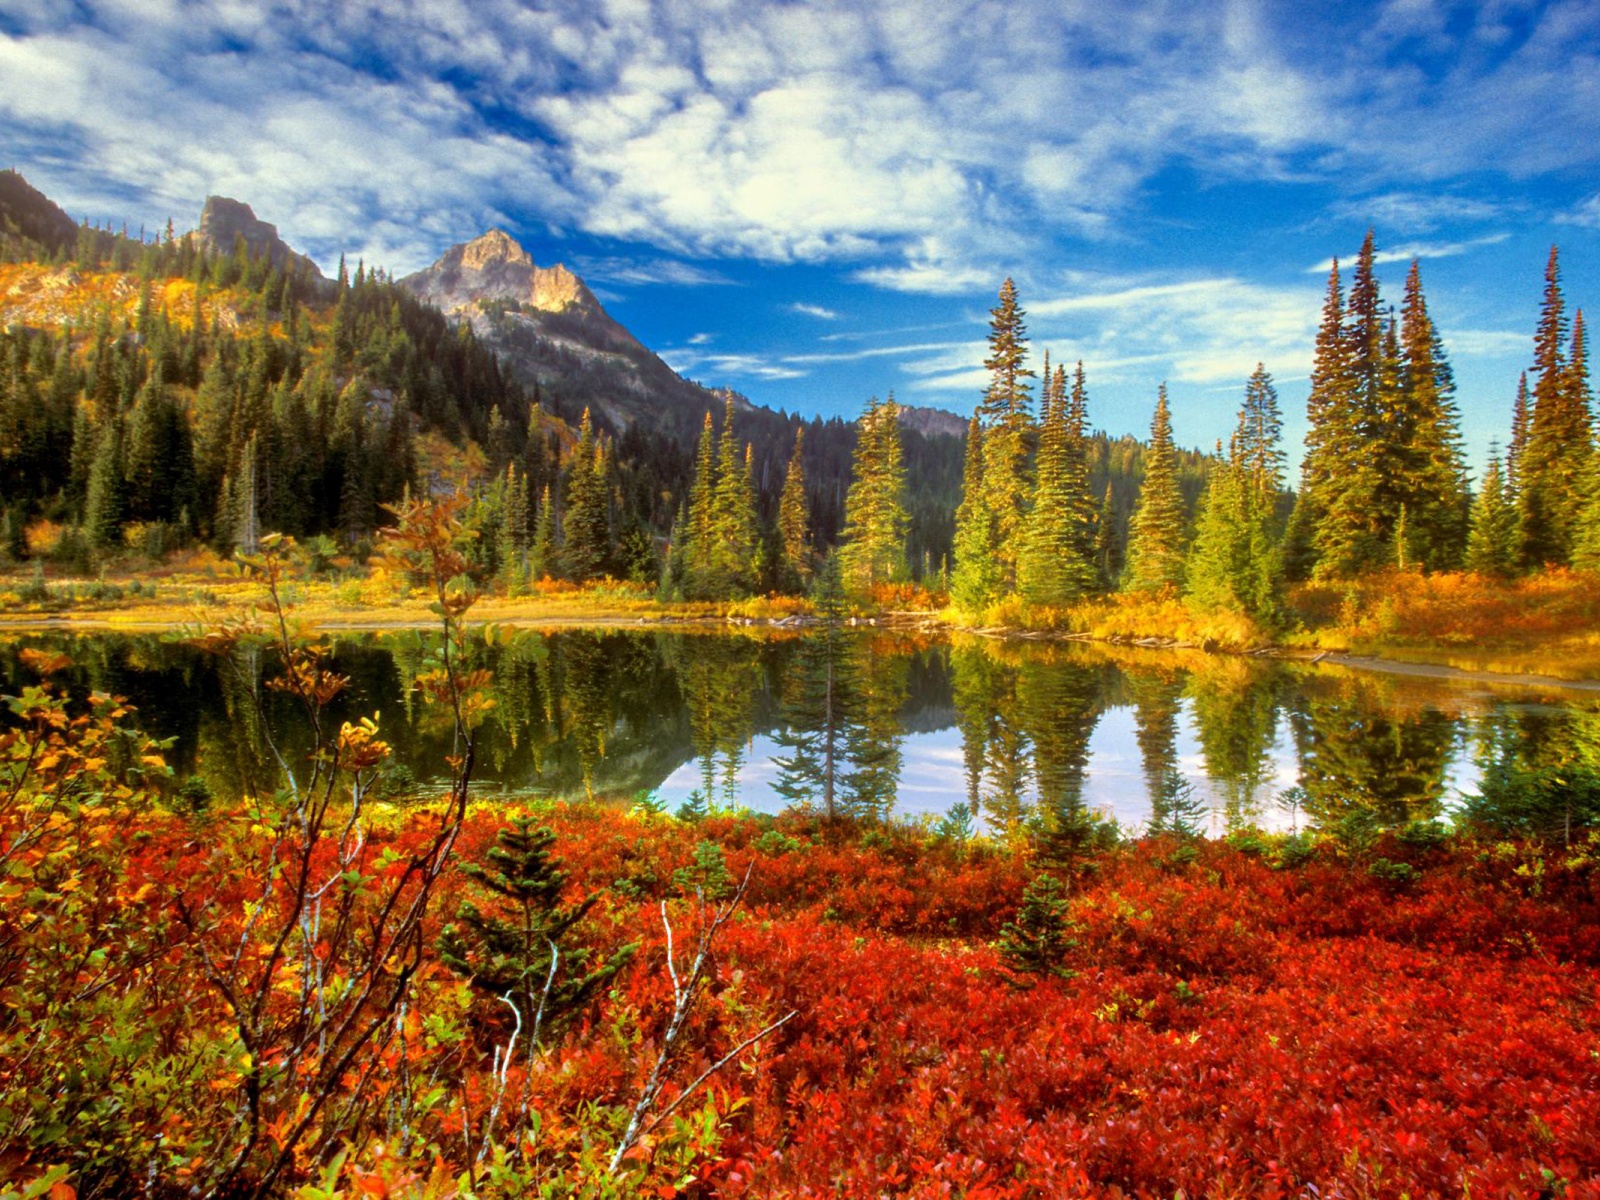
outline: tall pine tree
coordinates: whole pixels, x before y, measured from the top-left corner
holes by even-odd
[[[983,484],[984,470],[984,433],[979,415],[975,414],[969,422],[965,448],[962,497],[956,513],[953,547],[955,566],[951,582],[952,599],[958,607],[977,613],[1000,597],[1001,574],[996,553],[996,529]]]
[[[1033,425],[1028,380],[1034,374],[1027,366],[1027,340],[1024,316],[1013,281],[1008,276],[1000,289],[997,306],[991,312],[989,354],[984,364],[991,379],[979,410],[985,426],[983,476],[986,504],[996,525],[995,549],[1005,587],[1015,584],[1018,556],[1023,545],[1030,491],[1028,465]]]
[[[778,510],[778,530],[781,558],[779,577],[780,586],[786,591],[802,591],[809,581],[812,573],[812,555],[809,505],[803,461],[804,427],[799,425],[796,430],[794,443],[786,473]]]
[[[1064,369],[1058,367],[1053,378],[1046,372],[1033,498],[1018,567],[1019,589],[1029,604],[1062,606],[1079,598],[1094,587],[1095,577],[1088,521],[1089,505],[1081,423],[1084,403],[1081,364],[1074,388],[1074,403],[1069,410]]]
[[[859,420],[851,486],[846,496],[845,523],[839,554],[843,585],[850,591],[865,593],[876,585],[903,580],[908,577],[905,549],[909,520],[905,505],[905,474],[899,424],[899,408],[892,396],[882,404],[874,397]]]
[[[1472,508],[1464,565],[1468,571],[1503,577],[1515,572],[1519,556],[1517,514],[1496,448],[1491,447],[1487,470]]]
[[[1185,506],[1178,479],[1178,461],[1173,439],[1165,384],[1161,385],[1152,422],[1150,443],[1145,458],[1145,474],[1131,521],[1127,559],[1122,582],[1123,591],[1155,590],[1182,582],[1184,569]]]
[[[1552,247],[1545,274],[1546,287],[1535,339],[1535,379],[1527,443],[1519,462],[1520,511],[1524,564],[1530,568],[1570,562],[1593,453],[1586,364],[1575,364],[1574,370],[1564,350],[1567,328],[1557,248]],[[1575,323],[1573,349],[1577,357],[1584,356],[1585,344],[1581,319]]]

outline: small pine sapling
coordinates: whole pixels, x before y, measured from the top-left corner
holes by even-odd
[[[456,921],[440,932],[439,953],[444,964],[481,991],[498,998],[512,1008],[518,1029],[528,1030],[530,1053],[543,1031],[557,1029],[583,1009],[636,954],[638,943],[627,944],[595,965],[594,949],[566,942],[570,932],[598,900],[596,893],[569,907],[561,903],[567,876],[550,852],[555,836],[548,827],[535,827],[532,816],[518,816],[498,832],[496,844],[486,852],[486,864],[463,862],[461,871],[502,902],[498,913],[486,913],[470,901],[462,902]]]
[[[693,864],[675,871],[673,881],[678,890],[686,896],[697,896],[705,903],[717,903],[727,898],[734,890],[733,880],[729,874],[722,848],[715,841],[701,840],[696,846]]]
[[[1047,975],[1070,980],[1076,973],[1065,965],[1065,957],[1078,943],[1071,935],[1073,926],[1063,883],[1051,874],[1040,874],[1032,880],[1025,891],[1016,918],[1002,927],[998,948],[1003,963],[1012,976],[1012,985],[1027,989],[1033,985],[1027,976]]]

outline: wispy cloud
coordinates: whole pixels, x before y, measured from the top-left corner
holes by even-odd
[[[836,311],[819,305],[801,302],[795,302],[786,306],[787,310],[796,314],[810,316],[822,320],[833,321],[839,319],[840,314]]]
[[[794,364],[828,364],[863,361],[878,358],[898,358],[935,351],[951,349],[969,350],[982,347],[985,343],[962,341],[925,343],[866,348],[850,351],[818,353],[791,354],[783,356],[782,362]]]
[[[1083,361],[1095,381],[1153,385],[1164,378],[1200,386],[1241,384],[1259,361],[1280,376],[1308,371],[1320,302],[1319,290],[1312,287],[1271,287],[1229,277],[1157,281],[1079,278],[1071,294],[1046,295],[1027,305],[1035,354],[1049,347],[1056,362]],[[929,346],[939,352],[903,364],[919,390],[961,390],[984,386],[985,341]]]
[[[1556,220],[1560,223],[1600,230],[1600,193],[1596,193],[1566,212],[1557,215]]]
[[[574,259],[573,268],[587,280],[593,279],[628,285],[664,285],[676,287],[736,286],[736,282],[722,273],[704,266],[671,259],[637,259],[617,257],[596,258],[580,256]]]
[[[1523,353],[1531,357],[1532,349],[1531,334],[1496,330],[1458,329],[1442,333],[1449,355],[1456,358],[1484,357],[1489,358],[1503,358]]]
[[[1400,262],[1409,262],[1414,259],[1434,259],[1459,256],[1487,246],[1499,244],[1507,240],[1511,234],[1505,232],[1497,233],[1460,241],[1441,243],[1412,243],[1394,249],[1378,250],[1373,255],[1374,264],[1381,265]],[[1307,273],[1327,275],[1334,263],[1331,257],[1306,268]],[[1353,254],[1342,260],[1348,265],[1355,258]]]
[[[721,384],[731,379],[767,381],[786,380],[805,377],[806,371],[762,355],[751,353],[710,353],[697,349],[664,350],[660,356],[672,369],[682,375],[712,384]]]
[[[1405,234],[1429,233],[1443,226],[1504,220],[1512,208],[1508,203],[1448,194],[1402,192],[1384,193],[1340,201],[1330,207],[1329,216],[1337,220],[1369,224],[1379,229]]]

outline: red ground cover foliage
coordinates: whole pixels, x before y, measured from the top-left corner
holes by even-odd
[[[672,1000],[661,908],[665,901],[682,946],[693,915],[674,880],[705,840],[720,845],[731,877],[751,876],[745,903],[721,934],[689,1057],[676,1065],[669,1096],[741,1040],[790,1009],[797,1015],[718,1073],[678,1120],[641,1144],[613,1195],[1005,1197],[1142,1196],[1596,1196],[1600,1161],[1600,874],[1584,854],[1458,843],[1412,855],[1421,875],[1408,885],[1383,881],[1326,844],[1308,864],[1276,870],[1268,854],[1213,842],[1189,862],[1158,840],[1104,852],[1070,894],[1073,978],[1020,979],[1006,970],[994,945],[1034,870],[1024,849],[937,841],[916,830],[826,829],[802,818],[681,820],[590,805],[554,805],[540,815],[556,832],[572,896],[604,890],[581,930],[596,949],[643,943],[611,993],[544,1053],[496,1078],[494,1049],[506,1041],[494,996],[474,996],[428,952],[396,1035],[347,1086],[367,1108],[333,1178],[366,1195],[605,1194],[603,1161],[657,1048]],[[125,1108],[95,1167],[224,1128],[241,1068],[222,1040],[224,1005],[172,912],[200,897],[243,927],[267,839],[244,812],[194,819],[153,811],[117,830],[115,875],[92,924],[140,952],[125,984],[137,998],[145,1054],[188,1064],[165,1097],[143,1084],[147,1113]],[[501,1090],[526,1081],[539,1129],[521,1149],[526,1192],[489,1169],[470,1141]],[[71,1135],[54,1141],[11,1116],[0,1177],[33,1178],[81,1150]],[[50,1106],[64,1062],[35,1057],[0,1065],[0,1090]],[[369,835],[372,870],[396,872],[433,821],[419,811]],[[481,861],[507,814],[478,801],[455,849],[459,860]],[[473,886],[453,870],[430,911],[427,946]],[[73,1177],[82,1194],[114,1194],[87,1167]],[[185,1156],[167,1152],[160,1171],[181,1191]],[[322,1179],[326,1163],[304,1161],[284,1186]],[[406,1139],[402,1146],[390,1107],[408,1090]],[[64,1033],[56,1055],[80,1053]],[[94,1019],[128,1022],[115,1007]]]
[[[1437,1195],[1591,1194],[1600,1162],[1600,1018],[1594,1006],[1600,956],[1600,909],[1586,874],[1532,886],[1508,858],[1459,849],[1426,866],[1417,885],[1397,890],[1332,857],[1289,872],[1221,843],[1203,847],[1197,862],[1172,869],[1154,842],[1111,854],[1074,898],[1076,978],[1020,989],[1008,983],[989,941],[1015,910],[1028,867],[1018,856],[960,852],[903,838],[870,848],[803,838],[802,848],[772,855],[750,846],[751,826],[716,822],[692,834],[676,826],[643,839],[615,815],[563,813],[568,859],[596,883],[622,870],[641,845],[710,834],[727,842],[734,873],[755,860],[752,908],[727,941],[722,969],[747,997],[801,1014],[761,1048],[761,1071],[742,1082],[752,1099],[721,1146],[715,1189],[722,1195],[1206,1195]]]

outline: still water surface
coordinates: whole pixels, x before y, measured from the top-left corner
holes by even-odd
[[[794,802],[915,818],[965,803],[995,825],[1023,818],[1037,804],[1081,802],[1135,828],[1176,788],[1203,804],[1213,833],[1243,820],[1287,829],[1367,806],[1388,820],[1441,815],[1475,782],[1485,762],[1508,753],[1534,759],[1600,758],[1600,702],[1588,694],[1447,682],[1235,658],[960,638],[932,643],[872,635],[796,638],[608,630],[528,633],[480,653],[493,674],[495,707],[481,733],[478,778],[486,787],[623,798],[651,792],[673,809],[688,800],[774,812]],[[27,635],[0,642],[0,692],[30,680],[17,655],[24,645],[63,650],[74,662],[62,678],[80,697],[92,689],[127,696],[147,731],[175,741],[169,756],[181,777],[197,775],[221,798],[278,785],[263,734],[269,727],[292,762],[307,736],[292,702],[262,685],[275,671],[271,658],[214,659],[183,643],[152,637]],[[449,732],[408,689],[427,651],[423,635],[409,632],[333,639],[333,664],[352,681],[334,708],[336,721],[377,712],[396,753],[396,788],[444,774]]]

